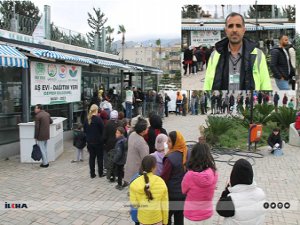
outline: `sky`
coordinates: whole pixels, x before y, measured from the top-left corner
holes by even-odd
[[[92,29],[87,24],[88,15],[86,14],[93,11],[93,7],[100,8],[108,20],[105,25],[110,26],[115,29],[114,35],[115,41],[120,40],[122,36],[117,34],[118,26],[120,25],[124,25],[126,30],[126,41],[140,41],[152,39],[166,39],[181,38],[181,7],[186,4],[199,4],[200,0],[125,0],[57,0],[31,0],[34,4],[38,6],[41,12],[43,12],[44,5],[49,5],[51,8],[51,21],[58,26],[85,34]],[[214,16],[214,8],[213,4],[219,5],[224,4],[224,1],[216,0],[210,1],[211,5],[207,5],[203,8],[213,9],[211,13]],[[230,3],[237,5],[243,3],[243,5],[250,4],[255,4],[255,1],[251,2],[244,0],[231,0]],[[296,0],[279,0],[276,4],[296,4]],[[272,4],[272,1],[268,0],[257,0],[258,4]],[[296,10],[296,18],[300,17],[300,10]],[[297,30],[300,31],[300,22],[297,25]],[[221,7],[219,7],[219,17],[221,13]]]

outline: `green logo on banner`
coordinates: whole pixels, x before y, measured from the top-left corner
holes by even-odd
[[[69,71],[70,76],[74,78],[75,77],[76,77],[78,71],[76,66],[71,66],[71,69]]]
[[[43,76],[45,73],[45,67],[44,63],[36,63],[35,70],[36,74],[39,75]]]
[[[55,76],[57,72],[57,68],[55,64],[49,64],[48,67],[48,74],[50,77],[54,77]]]

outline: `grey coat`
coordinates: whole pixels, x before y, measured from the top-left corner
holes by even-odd
[[[147,143],[142,136],[141,136],[135,132],[132,132],[129,137],[128,140],[128,150],[125,168],[124,180],[129,183],[134,175],[139,171],[141,164],[143,158],[147,155],[149,155],[149,147]]]

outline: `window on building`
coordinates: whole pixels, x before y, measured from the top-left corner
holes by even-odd
[[[22,90],[22,86],[21,77],[22,69],[18,68],[6,68],[0,67],[0,127],[0,145],[9,143],[14,142],[19,140],[19,131],[18,124],[22,122],[22,96],[21,94]]]

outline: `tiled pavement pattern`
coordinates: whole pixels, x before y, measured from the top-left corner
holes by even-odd
[[[0,161],[0,225],[14,224],[19,225],[47,225],[62,224],[79,225],[83,224],[90,225],[111,225],[115,224],[120,225],[134,224],[129,218],[127,203],[127,189],[121,191],[114,189],[115,183],[110,183],[104,178],[90,179],[87,159],[81,163],[69,163],[76,155],[71,141],[65,141],[65,153],[55,162],[50,163],[50,168],[40,168],[38,164],[20,164],[18,156],[12,157],[6,161]],[[299,202],[300,196],[300,149],[286,145],[284,156],[276,158],[268,154],[264,148],[260,151],[266,156],[262,159],[256,159],[254,167],[255,179],[257,183],[266,193],[268,202],[291,202],[291,208],[287,210],[268,209],[265,224],[275,225],[292,224],[300,224],[300,206]],[[197,140],[199,135],[198,126],[204,122],[205,116],[190,116],[186,117],[172,115],[164,120],[164,126],[168,132],[174,130],[180,130],[187,140]],[[218,199],[230,174],[231,168],[228,164],[217,162],[219,177],[214,200]],[[5,203],[26,203],[29,209],[5,209]],[[222,219],[214,212],[213,224],[222,224]],[[221,156],[222,160],[229,158],[228,156]],[[85,151],[85,160],[89,156]]]

